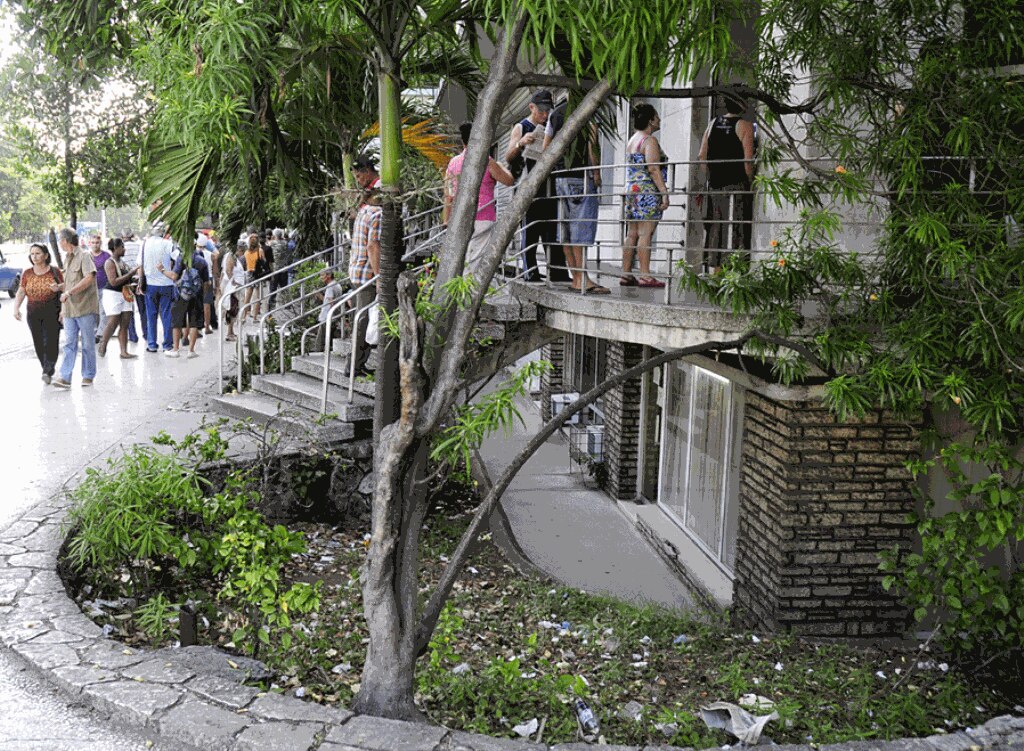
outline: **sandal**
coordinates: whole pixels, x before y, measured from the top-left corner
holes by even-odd
[[[234,335],[228,335],[226,336],[225,337],[225,341],[233,342],[237,340],[237,337]]]
[[[645,288],[663,288],[666,286],[664,282],[659,280],[648,277],[646,277],[639,280],[638,285]]]
[[[586,287],[586,294],[595,294],[599,295],[610,294],[610,289],[606,287],[596,284]]]
[[[638,286],[639,283],[633,275],[625,277],[620,278],[619,282],[620,286]]]

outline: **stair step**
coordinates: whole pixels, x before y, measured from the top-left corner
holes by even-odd
[[[292,372],[314,377],[318,383],[323,383],[320,379],[324,377],[324,352],[314,352],[301,357],[292,358]],[[337,396],[332,389],[331,394],[338,403],[348,399],[348,371],[349,361],[332,356],[331,361],[331,370],[327,378],[328,382],[343,389]],[[363,394],[372,402],[377,388],[372,381],[356,379],[353,390],[355,394]]]
[[[276,374],[261,376],[254,376],[252,380],[252,390],[316,413],[320,413],[322,401],[322,361],[321,366],[313,373],[305,373],[297,371],[280,375]],[[372,419],[373,411],[372,401],[364,399],[350,403],[347,400],[347,391],[338,385],[329,388],[326,414],[335,414],[340,422],[353,422]]]
[[[328,418],[320,424],[317,413],[287,403],[263,393],[246,392],[238,394],[225,394],[211,397],[212,402],[225,414],[241,419],[249,419],[258,424],[264,424],[273,421],[273,426],[283,432],[303,436],[310,436],[316,440],[333,442],[350,440],[355,437],[356,429],[353,423]]]

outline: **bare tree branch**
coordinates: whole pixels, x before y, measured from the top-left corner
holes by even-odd
[[[515,457],[497,480],[481,503],[445,568],[437,585],[422,613],[416,639],[417,654],[421,654],[426,649],[441,612],[468,556],[471,547],[481,532],[502,495],[516,475],[535,452],[571,417],[591,404],[608,391],[657,367],[682,358],[711,350],[720,351],[735,350],[740,353],[744,345],[755,336],[763,337],[769,336],[757,331],[751,331],[735,339],[726,341],[713,341],[667,352],[649,359],[610,378],[584,394],[545,424]],[[786,346],[791,346],[790,342],[782,340]]]
[[[519,226],[518,218],[524,215],[528,207],[573,139],[591,119],[611,92],[611,82],[604,81],[589,91],[542,154],[526,178],[521,181],[510,205],[499,217],[492,230],[490,239],[482,255],[479,285],[469,306],[453,311],[450,326],[445,319],[440,325],[446,345],[438,365],[433,392],[426,402],[417,425],[417,431],[420,436],[430,435],[437,426],[441,417],[451,404],[460,379],[460,375],[471,334],[490,283],[503,257],[505,249]],[[465,244],[456,251],[465,254]]]

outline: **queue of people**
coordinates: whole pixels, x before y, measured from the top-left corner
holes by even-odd
[[[258,272],[265,277],[273,267],[274,249],[286,260],[295,248],[295,237],[286,238],[283,230],[267,233],[265,247],[255,232],[239,240],[246,247],[223,255],[213,238],[202,232],[196,237],[194,253],[185,254],[171,238],[164,224],[156,222],[143,242],[138,242],[130,232],[109,240],[105,250],[99,235],[93,235],[83,244],[74,229],[66,228],[59,232],[58,242],[63,258],[63,270],[56,265],[47,245],[35,243],[29,249],[30,266],[22,274],[14,306],[14,318],[22,321],[22,304],[27,302],[25,314],[44,382],[63,389],[70,388],[76,363],[80,360],[81,386],[91,386],[97,375],[97,359],[105,357],[110,341],[116,336],[120,359],[131,360],[139,356],[128,345],[139,340],[135,328],[137,310],[147,353],[161,353],[170,358],[198,358],[197,341],[219,327],[218,304],[224,294],[231,299],[224,306],[228,341],[233,341],[240,307],[237,291]],[[247,311],[258,316],[263,284],[246,287]],[[58,352],[63,329],[63,356]],[[270,283],[272,294],[282,285]]]
[[[610,290],[590,279],[586,271],[586,251],[596,240],[602,179],[598,128],[589,122],[571,142],[555,166],[553,179],[542,185],[523,217],[519,239],[519,256],[522,260],[521,277],[528,282],[569,282],[571,289],[606,295]],[[704,272],[717,274],[727,253],[750,249],[753,196],[752,188],[756,147],[756,126],[744,118],[747,106],[740,98],[727,93],[722,99],[726,113],[713,119],[704,134],[697,163],[698,178],[707,184],[696,196],[704,237]],[[665,288],[666,282],[654,275],[651,269],[653,237],[670,204],[669,158],[659,137],[662,117],[650,103],[639,103],[630,111],[633,131],[625,146],[624,161],[622,268],[619,285],[625,287]],[[522,174],[529,174],[566,122],[568,101],[556,105],[550,92],[542,89],[530,97],[527,117],[515,123],[508,134],[504,165],[490,158],[479,192],[476,221],[466,257],[465,271],[475,271],[496,215],[495,185],[518,183]],[[456,192],[466,149],[450,161],[446,174],[444,220],[445,224]],[[536,251],[544,245],[547,277],[541,273]],[[471,122],[459,127],[466,145]]]

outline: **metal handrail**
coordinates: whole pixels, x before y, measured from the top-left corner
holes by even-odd
[[[231,294],[237,294],[243,290],[263,283],[273,275],[299,266],[335,250],[339,246],[333,245],[271,272],[264,276],[243,284],[236,288]],[[219,346],[218,387],[220,395],[224,393],[224,347],[226,326],[220,325],[219,330]],[[241,392],[242,384],[242,340],[241,323],[236,338],[237,389]],[[217,304],[219,319],[224,321],[225,304],[230,296],[222,294]],[[239,306],[239,320],[241,320],[244,310],[253,307],[254,303]],[[234,259],[238,262],[237,252]]]
[[[288,309],[296,303],[318,295],[321,290],[315,289],[307,293],[301,291],[306,282],[314,278],[325,271],[333,271],[341,266],[343,262],[339,261],[314,274],[309,275],[275,291],[275,295],[290,287],[300,286],[300,295],[290,299],[286,302],[269,309],[260,316],[259,322],[258,335],[260,347],[260,375],[265,374],[265,324],[270,317],[279,314],[283,311]],[[305,308],[303,304],[298,315],[292,317],[289,322],[305,315]],[[280,346],[283,352],[283,340]],[[283,329],[285,323],[278,328]]]
[[[365,289],[370,285],[376,283],[378,277],[375,275],[369,280],[356,287],[345,292],[341,298],[332,305],[328,312],[328,318],[334,310],[350,300],[359,292]],[[304,329],[300,339],[300,353],[303,357],[306,353],[306,337],[313,331],[322,326],[326,322],[318,322]],[[330,343],[325,335],[325,347],[328,347]]]

